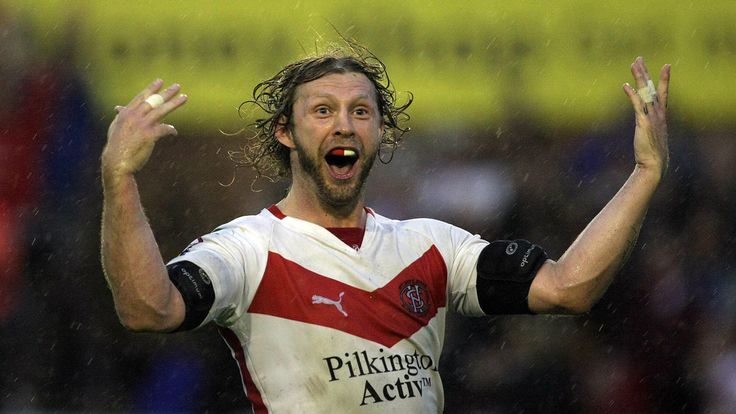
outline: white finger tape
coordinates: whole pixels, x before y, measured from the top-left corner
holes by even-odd
[[[646,103],[652,103],[657,94],[655,86],[653,80],[647,80],[647,86],[638,90],[637,93]]]
[[[165,102],[163,97],[159,94],[152,94],[152,95],[145,99],[145,102],[151,106],[151,108],[156,108],[160,106]]]

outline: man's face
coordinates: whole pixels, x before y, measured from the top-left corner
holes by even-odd
[[[293,185],[307,185],[313,190],[324,204],[337,208],[353,205],[359,200],[363,186],[373,164],[383,132],[383,125],[376,99],[376,89],[365,75],[358,73],[340,74],[330,74],[297,87],[292,112],[291,128],[279,137],[281,142],[296,150],[291,156]]]

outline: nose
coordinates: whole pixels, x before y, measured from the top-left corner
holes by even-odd
[[[347,111],[340,111],[339,115],[335,119],[334,131],[334,135],[344,137],[351,137],[354,133],[354,129],[351,117]]]

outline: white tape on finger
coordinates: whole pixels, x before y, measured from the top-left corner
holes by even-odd
[[[657,95],[656,89],[653,80],[647,80],[647,86],[638,90],[637,89],[637,93],[642,99],[646,103],[652,103]]]
[[[154,94],[145,99],[145,102],[150,105],[152,109],[154,109],[162,105],[165,101],[163,97],[159,94]]]

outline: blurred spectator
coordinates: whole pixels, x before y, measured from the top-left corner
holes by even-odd
[[[0,85],[0,171],[0,326],[9,319],[17,306],[20,275],[26,252],[22,241],[26,226],[40,197],[40,189],[44,147],[47,143],[49,132],[49,110],[52,101],[51,80],[39,66],[22,26],[0,6]]]

